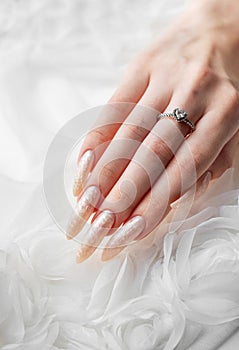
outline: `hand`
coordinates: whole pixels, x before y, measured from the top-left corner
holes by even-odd
[[[239,140],[239,107],[238,80],[239,73],[237,64],[238,50],[238,35],[237,20],[239,12],[239,6],[235,0],[208,1],[201,1],[193,4],[163,35],[140,54],[129,65],[121,83],[107,105],[114,110],[114,114],[107,113],[101,116],[87,136],[80,151],[78,166],[79,171],[74,188],[74,193],[78,198],[78,215],[68,227],[68,239],[77,235],[91,215],[97,208],[85,241],[81,246],[77,258],[78,263],[91,255],[106,235],[112,235],[107,243],[102,255],[102,260],[108,260],[117,254],[132,241],[145,237],[156,227],[170,210],[170,204],[176,200],[198,181],[200,182],[210,169],[213,179],[219,176],[229,167],[233,166]],[[185,124],[167,118],[157,121],[157,113],[172,112],[177,106],[188,112],[188,117],[196,126],[196,130],[186,138],[190,128]],[[227,21],[224,20],[224,8],[227,4]]]

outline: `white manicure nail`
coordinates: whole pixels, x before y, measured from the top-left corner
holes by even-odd
[[[77,235],[86,223],[86,222],[94,211],[98,201],[100,197],[100,191],[98,187],[96,186],[89,186],[85,191],[81,197],[78,203],[77,202],[76,211],[77,215],[74,215],[71,219],[67,229],[67,237],[68,239],[72,238]]]
[[[81,197],[77,204],[77,214],[83,216],[90,210],[91,210],[93,205],[94,207],[97,203],[99,199],[100,195],[100,191],[98,187],[99,186],[89,186],[85,191]]]
[[[121,246],[125,246],[128,243],[134,240],[143,230],[145,226],[145,221],[143,217],[141,216],[136,216],[132,218],[127,222],[113,234],[111,238],[107,244],[107,248],[112,248]]]
[[[112,227],[114,223],[115,219],[115,214],[112,212],[108,210],[104,210],[94,221],[89,229],[86,233],[85,235],[86,237],[86,241],[85,239],[84,244],[93,245],[97,247],[107,233]]]
[[[113,225],[115,220],[115,214],[108,210],[106,210],[101,213],[97,217],[92,224],[90,228],[85,234],[86,239],[85,239],[83,244],[81,244],[79,250],[77,254],[77,262],[81,262],[88,258],[91,254],[92,255],[95,250],[99,245],[103,239],[107,234]]]
[[[178,199],[175,201],[171,203],[170,204],[171,209],[177,209],[183,205],[187,205],[190,200],[190,197],[191,199],[193,194],[192,191],[188,190],[188,192],[187,192]]]
[[[135,216],[126,223],[118,230],[114,233],[109,241],[108,241],[106,246],[102,253],[101,259],[102,261],[106,261],[111,259],[117,255],[124,249],[126,245],[135,239],[143,230],[145,226],[145,221],[143,217],[141,216]]]
[[[74,196],[78,196],[82,190],[84,184],[87,178],[90,171],[92,170],[94,158],[94,154],[92,150],[87,150],[82,156],[78,165],[77,174],[74,181],[73,190],[73,194]]]

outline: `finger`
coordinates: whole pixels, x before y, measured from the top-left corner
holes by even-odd
[[[237,162],[238,162],[239,148],[239,132],[237,132],[232,138],[223,148],[219,155],[214,162],[209,168],[212,174],[212,180],[215,180],[219,178],[226,170],[232,167],[235,167]]]
[[[229,128],[229,130],[227,130],[222,126],[222,127],[220,127],[217,137],[218,135],[219,144],[222,145],[223,145],[223,140],[226,142],[227,139],[233,134],[232,129],[233,128]],[[188,171],[190,175],[188,180],[186,176],[183,177],[184,180],[184,177],[187,181],[186,180],[186,185],[184,184],[182,191],[183,189],[183,191],[189,187],[186,187],[192,183],[192,178],[191,173],[192,175],[193,171],[192,172]],[[169,194],[171,195],[171,199],[169,196],[169,199],[170,201],[175,200],[173,193],[174,194],[178,192],[174,189],[177,188],[179,187],[177,186],[175,186],[175,188],[173,186],[169,186],[170,189]],[[209,113],[210,116],[214,114],[214,126],[218,127],[218,126],[215,121],[216,120],[217,120],[215,116],[218,116],[220,113],[225,115],[225,113],[223,113],[223,110],[220,110],[216,112],[218,113]],[[204,133],[209,130],[207,130],[207,125],[209,120],[207,120],[207,124],[205,123],[202,124],[201,128],[204,132]],[[189,168],[187,163],[182,165],[184,165],[184,170],[188,168],[190,170],[192,170],[189,165]],[[226,107],[226,112],[227,112],[232,109],[229,109],[226,103],[225,105]],[[199,162],[199,166],[200,165],[202,164],[202,168],[203,168],[203,157],[201,160],[201,164]],[[165,191],[165,187],[167,184],[167,182],[166,181],[163,187],[164,193]],[[198,171],[199,175],[200,173],[200,167],[197,169],[197,166],[196,168]],[[196,181],[196,177],[194,175],[193,180],[194,181]],[[168,208],[166,206],[165,211],[166,214]],[[173,188],[175,192],[170,193]],[[196,150],[198,151],[199,149],[198,144]],[[225,123],[226,118],[225,120],[221,120]],[[179,176],[176,178],[178,179],[181,177]],[[210,138],[208,137],[209,138],[205,140],[210,140]],[[162,213],[164,213],[164,210],[162,210]],[[232,101],[229,101],[229,105],[231,102]],[[220,124],[221,122],[219,118]],[[211,131],[210,129],[210,133],[211,135]],[[226,137],[222,138],[226,135]],[[154,222],[152,219],[152,223]],[[225,134],[225,129],[226,131],[226,133]],[[200,132],[199,135],[200,137]],[[198,163],[196,164],[197,165],[198,165]],[[209,132],[208,135],[209,136]]]
[[[114,214],[114,227],[109,228],[104,234],[109,234],[114,230],[129,216],[131,212],[162,172],[180,145],[185,140],[182,134],[188,133],[189,126],[181,125],[178,122],[170,120],[159,120],[155,125],[149,134],[138,148],[132,160],[116,184],[104,200],[95,216],[96,220],[100,222],[101,215],[104,216],[107,210]],[[93,227],[84,235],[89,237],[89,242],[86,238],[86,245],[81,245],[77,260],[82,261],[90,255],[94,251],[89,246],[92,241],[92,235],[97,236],[97,245],[105,237]],[[108,173],[102,190],[106,189],[110,180]],[[126,146],[124,152],[132,149],[134,145],[130,148],[128,143],[124,142]],[[135,191],[127,187],[127,183],[134,184]],[[103,155],[96,167],[102,167],[101,162],[104,157]],[[117,153],[117,160],[126,155]],[[200,116],[199,115],[192,117],[195,123]],[[90,185],[95,184],[91,174],[90,181]],[[185,103],[185,108],[190,111],[190,106]],[[117,149],[114,145],[111,152],[115,152]],[[176,94],[174,101],[177,101],[177,96],[181,98],[181,96]],[[112,178],[112,183],[114,182],[115,174]],[[190,101],[190,99],[185,99],[185,101]],[[94,171],[99,170],[95,167]],[[126,187],[124,188],[124,183],[126,183]],[[121,151],[121,147],[117,148]],[[119,166],[115,169],[118,170]],[[152,119],[147,119],[147,121]]]
[[[209,167],[215,160],[220,153],[225,144],[228,142],[228,138],[232,130],[225,130],[225,128],[216,129],[216,133],[212,134],[209,125],[218,123],[220,119],[218,119],[218,114],[214,112],[208,112],[199,122],[197,128],[197,133],[184,142],[173,159],[168,166],[166,170],[131,215],[125,224],[111,237],[104,250],[102,256],[102,260],[107,260],[118,254],[125,246],[136,239],[141,239],[150,233],[168,213],[170,209],[170,204],[180,197],[184,193],[188,190]],[[134,220],[137,222],[134,226],[139,226],[134,230],[130,229]],[[203,144],[200,140],[206,140]]]
[[[163,170],[184,140],[184,136],[188,133],[189,129],[188,125],[184,123],[179,123],[165,119],[156,124],[144,141],[142,145],[137,151],[128,167],[109,194],[100,208],[103,211],[106,207],[113,211],[118,213],[115,223],[117,228],[128,216],[147,191],[161,174]],[[165,111],[170,113],[177,105],[186,110],[192,122],[196,123],[200,118],[204,111],[206,100],[204,97],[205,93],[205,86],[209,91],[214,85],[214,80],[210,79],[210,85],[208,79],[203,78],[203,84],[201,81],[202,75],[199,71],[198,75],[187,84],[179,85]],[[155,84],[151,83],[148,88],[141,101],[155,109],[159,100],[158,87],[155,80]],[[124,191],[124,183],[134,183],[134,187],[131,195],[127,184]],[[104,186],[111,186],[111,182],[108,181],[107,177]],[[131,205],[128,205],[127,210],[123,210],[125,209],[129,200]],[[113,176],[113,182],[118,178]],[[165,101],[168,97],[166,94]],[[108,203],[112,202],[113,206]]]
[[[104,148],[104,144],[97,147],[97,152],[103,153],[92,171],[91,176],[84,181],[84,185],[85,189],[96,185],[101,190],[102,198],[104,198],[113,186],[117,179],[124,170],[137,148],[139,144],[152,127],[157,121],[156,115],[159,113],[152,109],[147,109],[137,104],[124,123],[119,129],[107,149],[107,152],[103,152]],[[74,217],[70,220],[67,231],[67,237],[70,239],[76,236],[83,227],[82,224],[87,222],[88,217],[77,218],[74,214]],[[78,203],[77,206],[81,208],[80,196],[83,202],[88,200],[85,195],[82,198],[82,191],[81,192],[77,199]],[[162,96],[161,101],[166,101],[169,99]],[[99,151],[102,147],[103,151]]]
[[[213,77],[205,79],[205,71],[201,72],[194,68],[192,72],[193,79],[189,83],[185,84],[182,82],[175,91],[175,93],[168,108],[170,112],[177,106],[181,106],[181,101],[185,101],[184,106],[191,106],[190,111],[188,107],[187,110],[192,115],[201,115],[203,110],[203,103],[204,97],[203,90],[206,86],[209,92],[210,86],[214,81]],[[150,79],[150,84],[140,100],[138,104],[145,106],[161,111],[165,110],[171,98],[171,94],[172,88],[166,79],[168,78],[162,73],[156,74]],[[140,113],[139,108],[131,117],[127,119],[128,123],[133,125],[122,126],[120,130],[117,134],[116,139],[123,138],[130,138],[131,133],[134,140],[136,135],[138,141],[141,142],[152,126],[148,115],[146,124],[139,115],[135,119],[135,114]],[[106,189],[106,194],[112,186],[112,185],[119,177],[128,163],[121,160],[116,163],[110,162],[109,153],[101,161],[100,168],[103,162],[106,164],[105,171],[103,170],[103,177],[105,177],[105,182],[103,179],[102,187]],[[88,170],[92,168],[92,158],[88,150],[82,159],[82,164],[77,181],[75,194],[79,193],[78,189],[82,190],[82,186],[79,186],[78,183],[82,184],[89,172]],[[103,147],[97,149],[100,157],[105,150],[106,146],[104,143]],[[112,101],[122,100],[122,96],[121,97],[117,92]],[[180,126],[184,133],[188,128],[183,124]],[[161,87],[162,91],[162,85],[164,88],[163,92],[159,93]],[[197,97],[197,103],[192,103]],[[132,148],[132,155],[136,149]],[[124,89],[120,88],[120,91],[127,91]],[[111,181],[107,180],[110,175]],[[147,130],[142,130],[143,126]],[[115,174],[114,169],[118,169]],[[113,148],[113,152],[115,152],[115,148]],[[96,136],[95,140],[98,142]],[[122,147],[118,146],[120,150]],[[105,172],[107,176],[104,176]]]
[[[109,145],[106,152],[103,154],[92,172],[90,177],[86,183],[86,187],[97,183],[101,191],[104,198],[107,195],[127,166],[128,165],[137,149],[152,129],[157,122],[157,118],[158,110],[164,110],[167,105],[171,91],[165,90],[164,93],[157,94],[153,108],[147,108],[147,101],[145,97],[142,98],[122,124]],[[149,90],[151,91],[153,87],[149,86]],[[148,88],[146,93],[148,96]],[[145,105],[142,106],[142,101]]]
[[[221,177],[226,170],[234,167],[237,159],[238,159],[239,149],[239,131],[233,137],[223,148],[219,154],[216,159],[201,176],[200,176],[195,185],[194,194],[194,200],[196,200],[204,194],[214,181]],[[187,193],[174,202],[169,205],[173,209],[185,204],[188,200],[192,193]]]
[[[95,166],[89,178],[85,182],[85,188],[87,189],[93,186],[97,186],[101,191],[101,200],[99,203],[103,201],[107,194],[113,186],[130,161],[134,153],[152,127],[157,121],[156,115],[159,113],[153,109],[147,109],[137,104],[124,123],[117,132],[113,140],[108,147],[106,152],[101,157]],[[90,215],[78,219],[76,214],[68,225],[67,236],[70,239],[76,236],[83,227]],[[157,99],[157,102],[161,103],[162,109],[168,101],[168,96],[165,94],[161,94],[161,99]],[[84,195],[77,198],[78,202],[77,206],[81,208],[81,202],[86,203],[84,202],[89,200]],[[81,216],[83,212],[80,209]],[[100,144],[97,149],[101,148]]]
[[[105,188],[113,186],[107,196],[103,193],[105,198],[94,218],[103,210],[108,209],[116,213],[115,228],[119,227],[122,223],[130,214],[149,189],[159,177],[180,146],[184,141],[184,137],[190,129],[187,124],[168,119],[163,119],[158,121],[140,144],[136,144],[137,149],[130,162],[120,177],[114,175],[110,180],[107,175],[101,188]],[[195,124],[200,117],[203,109],[202,104],[195,102],[199,109],[197,109],[189,96],[182,96],[181,89],[179,93],[176,92],[170,103],[171,108],[184,99],[183,108],[189,111],[190,115],[192,115],[191,119]],[[125,150],[128,151],[129,145],[125,142]],[[118,177],[118,182],[114,183]],[[122,154],[120,156],[123,157],[126,155]],[[120,157],[117,153],[117,159]],[[115,151],[114,144],[113,151]]]
[[[127,70],[127,76],[126,73],[120,85],[106,105],[103,108],[99,116],[89,132],[86,136],[81,146],[78,158],[78,168],[73,187],[73,194],[78,197],[88,176],[108,145],[122,123],[146,90],[148,83],[148,73],[143,70],[140,75],[137,69],[131,69],[131,71]],[[99,144],[103,147],[98,148]]]

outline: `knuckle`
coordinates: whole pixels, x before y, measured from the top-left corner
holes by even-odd
[[[214,74],[211,68],[208,64],[204,64],[200,66],[199,65],[198,75],[198,79],[202,82],[208,82],[213,76],[214,78]]]
[[[146,65],[144,64],[147,62],[148,58],[148,54],[146,50],[144,51],[143,51],[134,56],[130,63],[127,65],[125,73],[126,72],[138,72],[144,68],[145,68]]]
[[[145,56],[141,54],[136,57],[128,64],[124,70],[120,83],[113,95],[109,100],[110,103],[119,102],[138,102],[134,99],[132,101],[132,97],[137,91],[141,91],[148,83],[149,79],[149,75],[148,66],[145,64],[146,60]],[[129,86],[133,87],[131,90]],[[140,95],[144,92],[142,91]]]
[[[138,80],[140,76],[146,76],[148,80],[150,70],[149,68],[152,60],[151,57],[149,50],[145,50],[133,57],[133,59],[129,62],[124,71],[123,77],[123,81],[127,81],[129,77],[133,79],[134,80],[136,76]]]
[[[186,176],[190,179],[194,178],[200,171],[202,167],[202,162],[204,158],[200,147],[194,147],[189,149],[178,157],[174,163],[176,170],[177,173],[184,177]]]
[[[107,197],[107,202],[112,210],[116,213],[118,214],[122,214],[131,211],[134,207],[135,205],[134,200],[134,196],[132,196],[129,192],[124,190],[118,186],[114,186],[112,191],[110,193],[109,197]]]
[[[129,139],[137,140],[142,141],[146,135],[147,134],[147,130],[143,127],[139,125],[131,124],[123,124],[123,126],[125,133]]]
[[[126,96],[124,89],[124,82],[121,83],[121,84],[116,90],[110,99],[109,99],[108,103],[120,103],[118,104],[120,105],[115,107],[116,110],[118,106],[118,110],[122,109],[122,107],[121,103],[124,102],[124,103],[128,101],[129,100],[129,96]]]
[[[123,92],[122,88],[123,82],[116,90],[113,95],[112,95],[108,101],[109,104],[118,102],[117,103],[125,102],[125,94]]]
[[[207,63],[205,63],[196,67],[196,75],[195,77],[192,92],[193,90],[194,95],[198,94],[199,91],[204,88],[217,79],[216,75],[211,68]]]
[[[118,187],[117,190],[120,201],[125,204],[126,202],[125,209],[129,209],[132,205],[134,203],[132,203],[134,198],[132,197],[134,197],[130,191],[128,191],[125,189],[121,187]]]
[[[115,172],[115,168],[113,167],[111,162],[107,162],[109,163],[104,164],[101,169],[100,174],[100,176],[102,176],[106,178],[106,179],[110,179],[111,180],[115,179],[116,174]]]
[[[173,151],[171,149],[164,141],[160,139],[155,136],[150,136],[150,137],[146,139],[144,143],[146,147],[150,149],[150,151],[154,152],[160,159],[165,166],[174,155]]]
[[[96,141],[97,139],[97,143],[101,143],[105,142],[108,138],[107,137],[107,132],[106,134],[103,128],[97,128],[92,130],[91,130],[87,136],[86,140],[87,139],[90,140],[94,140],[95,143]]]

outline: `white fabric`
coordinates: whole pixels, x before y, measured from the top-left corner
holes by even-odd
[[[99,262],[99,255],[95,254],[81,265],[75,265],[76,243],[67,241],[51,220],[45,205],[42,190],[42,168],[48,145],[55,134],[66,121],[85,109],[105,102],[117,85],[123,69],[132,56],[153,38],[160,29],[182,9],[182,1],[141,1],[39,0],[1,0],[0,5],[0,28],[1,32],[0,55],[0,147],[1,151],[0,166],[1,209],[0,234],[0,349],[13,349],[35,350],[56,349],[79,350],[92,349],[129,350],[133,349],[152,350],[160,349],[194,350],[235,349],[239,319],[239,215],[237,174],[230,169],[210,190],[196,201],[190,217],[184,223],[177,235],[171,233],[166,236],[162,252],[159,231],[167,231],[167,221],[146,239],[107,263]],[[186,202],[181,202],[181,211]]]

